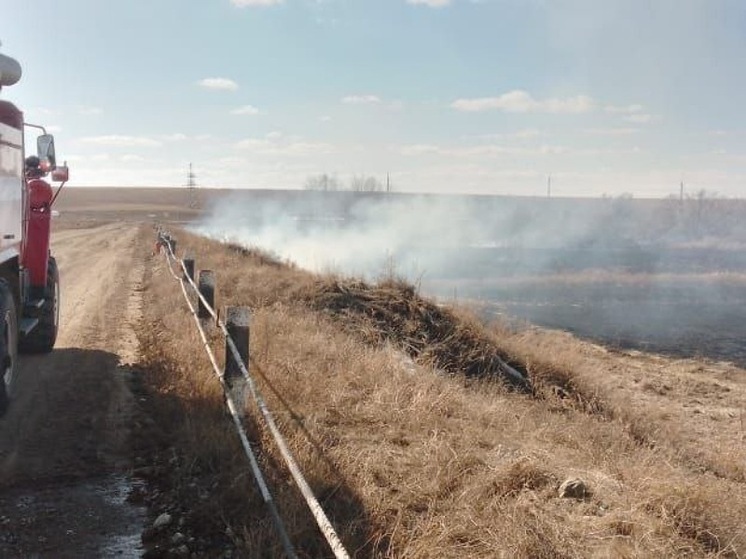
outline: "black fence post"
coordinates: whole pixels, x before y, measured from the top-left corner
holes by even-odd
[[[249,307],[226,307],[225,316],[225,322],[228,335],[225,348],[225,364],[224,377],[233,401],[239,409],[240,413],[244,413],[246,394],[246,381],[236,356],[230,346],[228,340],[232,340],[241,362],[248,372],[249,364],[249,346],[251,313]]]
[[[193,258],[185,258],[183,261],[186,273],[184,275],[184,280],[188,278],[194,281],[195,277],[194,270],[195,272],[195,262]]]
[[[200,270],[198,280],[198,289],[200,293],[213,310],[215,309],[215,284],[216,284],[214,271],[208,270]],[[212,318],[210,313],[200,297],[198,301],[198,318],[204,320],[208,320]]]

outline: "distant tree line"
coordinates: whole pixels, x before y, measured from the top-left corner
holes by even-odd
[[[324,173],[325,174],[314,175],[307,178],[304,184],[305,190],[322,191],[342,191],[344,190],[356,192],[382,192],[391,190],[389,181],[385,183],[374,176],[360,175],[355,175],[346,183],[335,176]]]
[[[674,243],[720,239],[742,243],[746,242],[746,201],[722,197],[715,192],[702,189],[690,193],[670,196],[664,199],[636,199],[628,192],[615,197],[604,197],[605,207],[587,213],[587,218],[596,224],[587,230],[588,236],[597,242],[632,243]]]

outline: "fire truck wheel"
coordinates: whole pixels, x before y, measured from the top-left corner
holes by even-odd
[[[44,295],[45,302],[40,312],[38,325],[26,336],[20,342],[20,350],[27,353],[46,353],[51,352],[56,341],[59,324],[60,300],[59,274],[55,259],[50,256],[48,264],[48,271],[47,284]]]
[[[4,415],[8,407],[17,370],[17,338],[18,334],[17,323],[17,317],[15,303],[10,290],[5,282],[0,281],[0,372],[2,376],[2,382],[0,382],[0,417]]]

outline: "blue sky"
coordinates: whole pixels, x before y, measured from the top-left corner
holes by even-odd
[[[179,186],[185,183],[188,163],[193,162],[200,185],[207,187],[302,188],[308,177],[328,172],[344,182],[358,175],[389,176],[398,191],[544,195],[549,174],[554,195],[595,196],[631,193],[640,198],[676,194],[682,179],[689,193],[703,189],[726,197],[743,197],[746,174],[746,4],[740,0],[251,0],[0,0],[0,50],[22,62],[25,76],[18,85],[4,89],[1,95],[25,109],[29,121],[48,125],[56,132],[58,153],[69,161],[74,185]]]

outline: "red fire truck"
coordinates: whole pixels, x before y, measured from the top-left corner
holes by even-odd
[[[4,415],[10,403],[18,371],[18,352],[46,353],[52,350],[56,340],[59,323],[59,275],[55,259],[50,255],[50,241],[52,205],[68,177],[67,166],[57,166],[53,138],[40,126],[26,123],[22,112],[10,102],[0,99],[0,375],[0,416]],[[20,64],[13,58],[0,54],[0,90],[19,81],[22,73]],[[37,139],[37,154],[25,157],[25,131],[30,128],[42,130]],[[52,181],[62,182],[55,193],[45,178],[49,174]]]

